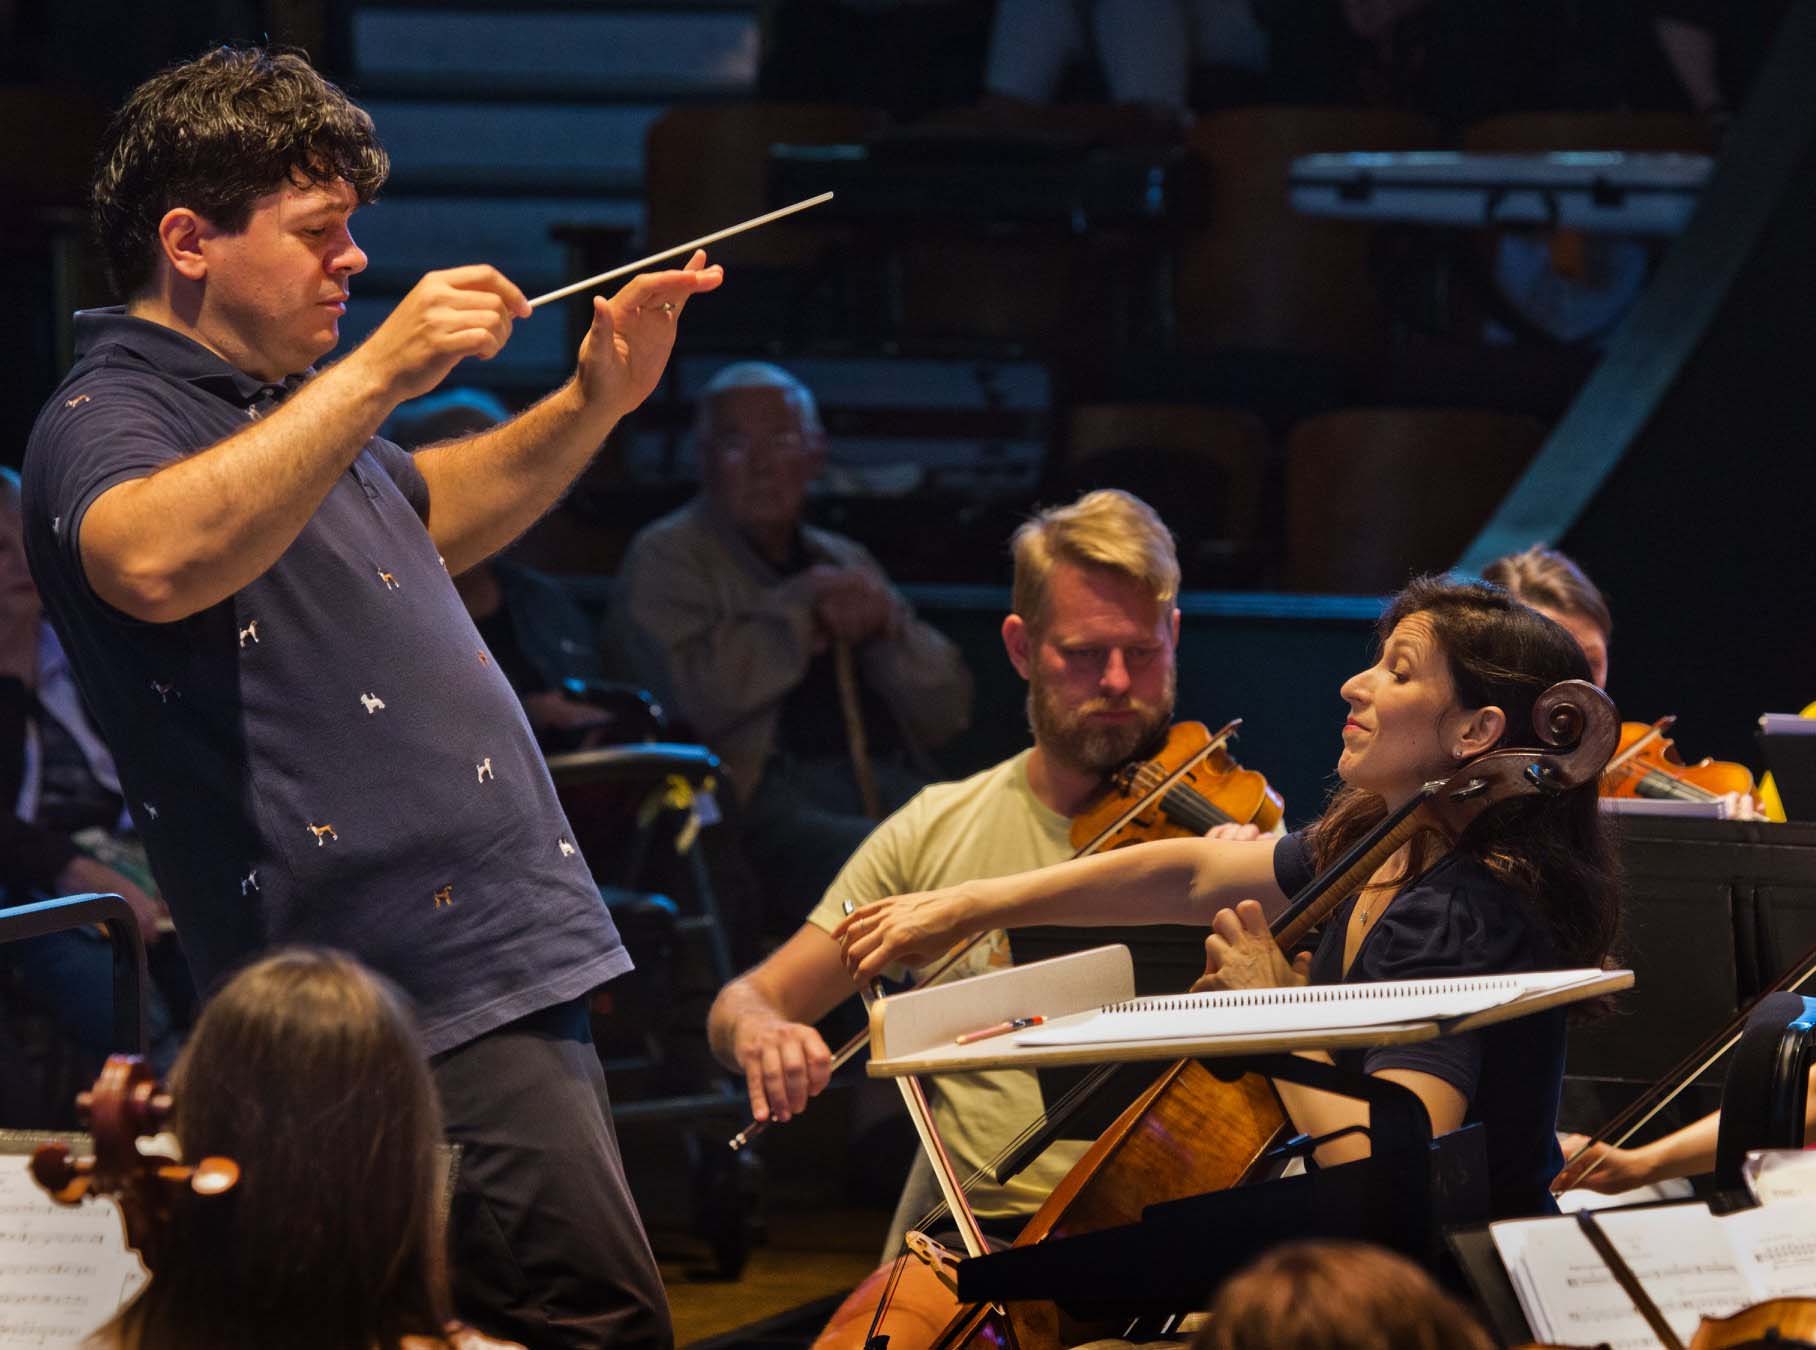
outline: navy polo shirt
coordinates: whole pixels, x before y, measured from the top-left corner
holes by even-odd
[[[414,999],[428,1052],[449,1049],[528,1013],[582,995],[631,966],[571,831],[519,702],[467,615],[425,526],[429,490],[408,452],[380,438],[368,442],[276,564],[232,597],[177,623],[147,624],[123,615],[93,594],[77,549],[85,511],[104,491],[222,440],[278,405],[294,385],[266,386],[179,333],[111,308],[76,315],[77,362],[37,419],[23,466],[26,543],[33,573],[99,727],[115,754],[128,803],[202,989],[272,944],[303,941],[347,950],[396,982]]]

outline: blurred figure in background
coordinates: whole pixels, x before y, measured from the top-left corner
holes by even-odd
[[[621,577],[626,608],[644,648],[660,698],[721,756],[740,802],[746,853],[764,883],[768,910],[787,933],[883,815],[897,808],[934,776],[927,754],[968,724],[973,682],[954,643],[919,619],[868,552],[851,539],[803,524],[807,490],[825,462],[825,438],[812,394],[793,375],[771,364],[746,361],[720,370],[701,394],[696,426],[703,489],[692,502],[641,530],[627,550]]]

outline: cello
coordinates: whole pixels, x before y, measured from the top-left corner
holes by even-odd
[[[1016,1238],[1016,1247],[1136,1221],[1146,1207],[1159,1201],[1222,1189],[1252,1181],[1285,1132],[1287,1120],[1271,1082],[1254,1074],[1226,1084],[1194,1060],[1171,1065],[1098,1138]],[[1463,764],[1447,779],[1429,783],[1310,883],[1271,924],[1275,941],[1288,953],[1411,838],[1426,830],[1454,840],[1491,805],[1520,797],[1561,792],[1595,781],[1616,745],[1618,716],[1604,693],[1584,680],[1552,685],[1533,705],[1534,732],[1540,747],[1489,751]],[[1055,1350],[1065,1344],[1055,1305],[961,1306],[930,1266],[911,1278],[904,1257],[854,1290],[814,1345],[825,1350],[871,1349],[885,1336],[894,1350],[921,1345],[937,1350],[1010,1345],[1022,1350]],[[1102,1085],[1114,1071],[1106,1067],[1090,1074],[1072,1101]],[[1066,1104],[1059,1103],[1034,1140],[1055,1136]],[[947,1308],[952,1315],[931,1338],[925,1332]],[[1204,1130],[1206,1120],[1220,1123],[1215,1133]]]

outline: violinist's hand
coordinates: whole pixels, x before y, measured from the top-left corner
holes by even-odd
[[[839,942],[843,960],[852,979],[863,987],[881,976],[892,964],[926,965],[978,930],[971,917],[974,907],[963,886],[888,898],[865,906],[845,918],[831,934]]]
[[[1737,820],[1764,820],[1768,818],[1752,792],[1732,792],[1723,795],[1721,799],[1723,818]]]
[[[1240,823],[1232,821],[1212,828],[1205,833],[1204,837],[1208,839],[1223,840],[1250,841],[1260,838],[1263,832],[1257,825],[1250,823]]]
[[[1191,992],[1305,985],[1309,980],[1310,953],[1303,953],[1289,964],[1274,938],[1259,902],[1244,899],[1233,909],[1219,910],[1212,920],[1212,931],[1205,941],[1206,957],[1205,973],[1193,984]]]
[[[1658,1180],[1649,1164],[1645,1149],[1625,1149],[1598,1142],[1592,1144],[1588,1136],[1572,1133],[1561,1136],[1559,1143],[1568,1162],[1549,1186],[1554,1195],[1573,1189],[1584,1189],[1603,1194],[1618,1194]],[[1586,1145],[1590,1145],[1580,1158],[1575,1157]],[[1594,1170],[1584,1174],[1593,1165]]]
[[[822,1037],[813,1027],[772,1016],[748,1015],[739,1022],[732,1045],[738,1066],[745,1073],[752,1117],[755,1121],[786,1121],[805,1108],[808,1099],[825,1089],[831,1073],[831,1055]]]
[[[704,250],[696,250],[683,269],[638,275],[609,300],[593,297],[593,322],[578,354],[578,380],[589,408],[598,408],[615,421],[639,406],[656,387],[673,348],[681,312],[690,296],[716,289],[723,281],[723,268],[707,265]]]

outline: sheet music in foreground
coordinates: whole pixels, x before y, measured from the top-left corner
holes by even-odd
[[[71,1208],[57,1205],[31,1180],[25,1155],[0,1154],[0,1350],[63,1350],[75,1347],[119,1310],[149,1278],[135,1251],[126,1246],[120,1213],[112,1200],[89,1200]]]
[[[1702,1317],[1723,1317],[1769,1298],[1816,1294],[1816,1201],[1801,1198],[1717,1218],[1700,1202],[1600,1213],[1600,1225],[1680,1338],[1688,1343]],[[1614,1350],[1654,1350],[1660,1343],[1571,1217],[1498,1222],[1490,1229],[1533,1333],[1542,1341],[1564,1344],[1608,1344]]]
[[[1573,970],[1356,984],[1316,985],[1140,998],[1067,1017],[1015,1035],[1015,1045],[1083,1045],[1139,1041],[1200,1041],[1210,1038],[1356,1028],[1453,1019],[1600,978],[1605,972],[1595,968]]]

